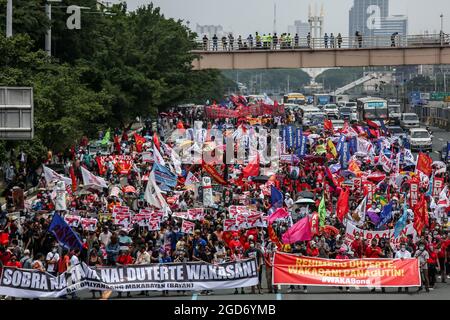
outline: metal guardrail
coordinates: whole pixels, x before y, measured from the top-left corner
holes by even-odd
[[[231,39],[227,37],[224,42],[220,37],[215,42],[213,39],[203,40],[204,39],[197,40],[197,51],[212,51],[214,52],[233,51],[282,50],[290,50],[295,49],[302,50],[316,50],[321,49],[325,50],[346,49],[391,48],[408,48],[434,46],[450,46],[450,34],[443,34],[415,35],[402,36],[398,35],[393,38],[390,36],[373,36],[367,37],[363,36],[359,37],[353,36],[354,37],[330,38],[314,38],[308,39],[303,37],[297,40],[293,37],[289,40],[282,40],[279,38],[275,41],[269,41],[261,39],[257,42],[253,34],[253,39],[235,38]]]

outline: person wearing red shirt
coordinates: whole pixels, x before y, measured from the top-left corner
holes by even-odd
[[[354,256],[358,258],[362,258],[365,251],[364,244],[362,240],[359,235],[356,235],[355,238],[356,239],[352,241],[351,245],[351,249],[354,253]]]
[[[365,251],[365,257],[368,258],[374,258],[374,259],[383,257],[382,249],[377,245],[377,241],[376,239],[372,239],[371,244],[371,246],[368,246]],[[385,288],[383,286],[382,290],[383,294],[385,292]],[[376,287],[371,290],[371,292],[375,292]]]
[[[433,290],[436,282],[436,275],[440,268],[437,250],[438,249],[434,248],[433,244],[429,244],[429,258],[427,261],[428,265],[428,269],[430,285],[430,289]]]
[[[314,241],[310,241],[309,243],[309,247],[307,249],[307,255],[313,257],[317,257],[319,255],[319,251],[315,242]]]
[[[128,265],[133,264],[133,259],[129,252],[129,250],[122,250],[117,260],[117,266],[124,266]],[[118,295],[119,298],[123,297],[122,296],[122,292],[119,292]],[[127,292],[127,297],[131,297],[131,296],[130,292]]]
[[[12,255],[10,260],[4,265],[8,267],[22,268],[22,264],[18,261],[17,260],[16,256],[14,255]]]
[[[448,239],[442,239],[440,243],[439,243],[437,247],[438,251],[438,260],[440,267],[441,265],[441,281],[442,283],[446,283],[446,264],[448,260],[448,251],[447,249],[450,244],[450,240]]]
[[[377,241],[376,239],[372,239],[371,244],[371,246],[368,246],[365,251],[365,257],[368,258],[380,258],[383,256],[382,251],[382,249],[378,246],[377,245]]]

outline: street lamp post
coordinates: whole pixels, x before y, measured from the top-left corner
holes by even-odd
[[[7,0],[7,4],[6,21],[6,37],[12,37],[13,30],[12,29],[12,17],[13,9],[12,0]]]
[[[444,16],[441,12],[440,19],[441,23],[440,32],[440,37],[441,47],[444,43],[444,39],[443,26],[443,18]]]

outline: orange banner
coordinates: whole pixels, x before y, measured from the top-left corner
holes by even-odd
[[[290,254],[276,252],[274,257],[273,274],[273,285],[297,285],[320,286],[341,286],[364,287],[403,287],[420,286],[421,282],[418,259],[358,259],[338,260],[307,257]]]
[[[224,179],[217,171],[214,167],[208,164],[206,164],[203,160],[202,166],[205,171],[217,182],[223,185],[228,185],[228,184]]]

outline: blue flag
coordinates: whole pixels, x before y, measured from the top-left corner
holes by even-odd
[[[153,165],[153,169],[155,174],[155,178],[156,182],[162,185],[166,185],[167,187],[174,188],[177,184],[177,175],[173,174],[169,169],[155,162]]]
[[[78,236],[64,220],[61,216],[56,213],[53,216],[52,221],[48,229],[48,231],[53,233],[60,244],[64,247],[68,249],[78,248],[80,249],[82,248],[82,244]]]
[[[356,151],[357,153],[357,138],[354,136],[350,138],[349,143],[349,147],[351,155],[353,155]]]
[[[300,148],[302,144],[302,139],[303,135],[302,128],[296,128],[296,149]]]
[[[388,204],[383,207],[383,209],[380,214],[380,221],[378,225],[377,224],[377,228],[379,228],[388,222],[392,219],[392,210],[393,206],[392,202],[389,202]]]
[[[403,213],[402,215],[396,224],[394,230],[394,238],[397,238],[400,234],[402,230],[406,227],[407,217],[408,219],[408,214],[406,204],[404,204],[403,209]]]
[[[340,155],[340,160],[341,168],[343,169],[347,169],[348,165],[348,163],[350,160],[350,154],[349,147],[349,143],[345,142],[344,141]]]
[[[283,194],[278,189],[273,186],[271,186],[271,202],[272,206],[277,207],[281,207],[283,204]]]
[[[343,134],[341,134],[338,141],[336,149],[338,153],[340,153],[342,149],[344,142],[345,144],[346,136]]]
[[[426,193],[426,196],[431,197],[432,195],[434,180],[434,175],[432,175],[429,181],[429,187]]]

